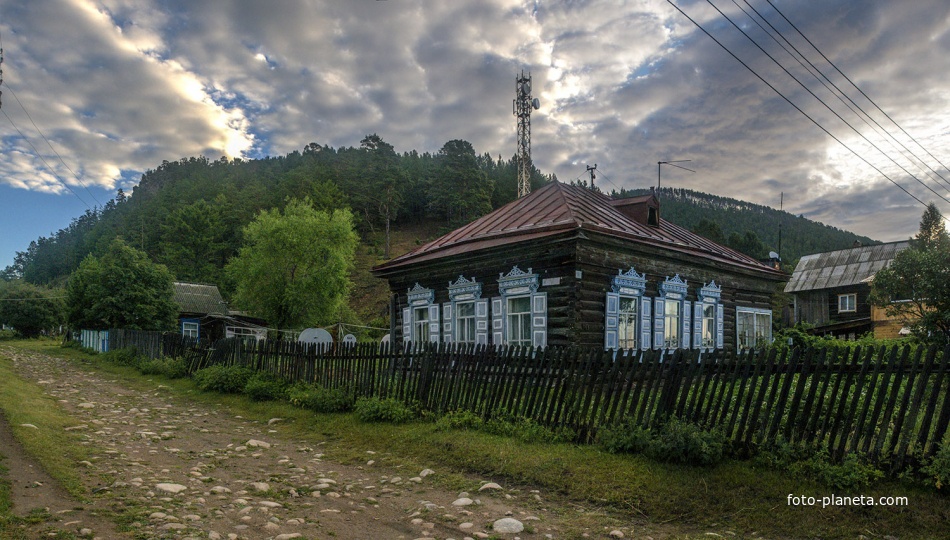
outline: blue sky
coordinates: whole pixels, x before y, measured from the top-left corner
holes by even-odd
[[[365,134],[377,133],[401,151],[437,151],[448,139],[470,140],[478,151],[511,158],[517,148],[511,107],[516,73],[530,70],[541,108],[532,115],[532,157],[541,170],[568,181],[584,176],[587,164],[598,164],[600,187],[645,187],[656,183],[656,161],[688,158],[696,174],[668,168],[662,185],[694,189],[777,207],[782,193],[788,211],[882,240],[904,239],[915,234],[924,203],[933,201],[950,216],[950,138],[950,4],[943,0],[771,1],[837,66],[924,147],[908,139],[878,111],[870,114],[900,141],[889,140],[815,81],[746,14],[755,8],[866,111],[874,109],[784,21],[767,0],[712,0],[835,111],[831,112],[767,58],[706,2],[676,1],[681,8],[862,159],[857,157],[784,101],[664,0],[562,1],[489,0],[478,2],[327,0],[273,2],[208,0],[0,0],[0,37],[4,51],[0,143],[0,268],[33,240],[67,225],[97,200],[104,204],[120,186],[128,192],[144,171],[183,157],[255,157],[284,154],[312,143],[354,147]],[[34,128],[35,123],[58,152],[57,156]],[[910,148],[924,164],[900,147]]]

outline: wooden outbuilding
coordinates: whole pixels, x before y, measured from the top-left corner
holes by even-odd
[[[900,241],[807,255],[800,259],[785,290],[794,296],[794,323],[803,322],[814,326],[811,332],[815,334],[853,340],[869,333],[880,339],[903,337],[903,325],[898,321],[887,316],[884,309],[871,306],[869,299],[873,277],[889,264],[899,252],[909,247],[909,241]]]
[[[267,332],[265,320],[230,312],[216,285],[180,282],[173,282],[174,300],[179,305],[179,332],[183,335],[213,342],[223,338],[242,337],[258,340],[266,338]]]
[[[749,348],[772,340],[772,297],[788,279],[787,274],[662,219],[659,200],[653,195],[618,200],[582,187],[553,182],[413,251],[374,267],[374,275],[388,280],[392,293],[393,339],[408,341],[434,341],[535,346],[566,345],[648,349],[676,349]]]

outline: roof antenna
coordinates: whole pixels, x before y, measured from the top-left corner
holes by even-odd
[[[595,190],[594,185],[594,181],[596,177],[596,176],[595,172],[597,168],[597,164],[596,164],[592,167],[588,165],[586,168],[590,176],[590,188],[593,192]]]

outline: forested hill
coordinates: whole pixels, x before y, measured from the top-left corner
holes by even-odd
[[[766,258],[770,251],[780,252],[784,265],[790,271],[799,258],[805,255],[853,247],[856,241],[865,245],[878,243],[872,239],[772,208],[739,200],[685,189],[661,188],[658,193],[661,203],[661,217],[713,240],[758,258]],[[650,193],[647,189],[613,192],[613,197],[630,197]],[[781,229],[781,250],[778,242]]]
[[[127,244],[148,254],[152,260],[166,265],[177,280],[218,284],[226,297],[232,288],[222,268],[241,246],[243,229],[262,209],[282,208],[290,198],[309,199],[317,209],[351,208],[362,243],[358,252],[357,275],[366,282],[364,301],[377,294],[375,280],[368,275],[368,268],[442,232],[468,222],[514,199],[517,191],[517,160],[478,154],[468,141],[450,140],[437,153],[399,152],[376,135],[369,135],[356,147],[335,148],[313,144],[287,155],[254,160],[190,158],[164,163],[144,174],[130,197],[121,191],[103,207],[89,211],[49,237],[41,237],[16,254],[15,261],[0,277],[44,285],[61,285],[87,255],[101,255],[115,237],[123,237]],[[777,250],[779,224],[783,229],[782,254],[787,265],[805,254],[851,247],[854,242],[871,243],[869,239],[762,206],[686,190],[665,189],[660,192],[662,217],[760,259]],[[557,178],[533,169],[531,182],[534,190]],[[390,253],[387,230],[398,231],[392,238],[400,243]],[[623,191],[615,196],[632,196],[645,191]]]
[[[16,254],[14,264],[4,270],[3,278],[20,278],[35,284],[61,284],[88,254],[100,255],[117,235],[123,237],[128,244],[147,253],[153,261],[165,264],[178,280],[220,284],[226,294],[229,287],[222,269],[242,244],[242,229],[262,210],[284,206],[289,198],[309,198],[317,209],[350,208],[359,233],[381,260],[387,256],[385,231],[425,221],[441,223],[446,227],[464,224],[514,199],[517,193],[517,162],[478,154],[468,141],[449,140],[438,153],[396,153],[393,147],[376,135],[369,135],[356,147],[335,148],[313,144],[284,156],[252,160],[189,158],[164,163],[144,174],[130,197],[121,192],[103,207],[89,211],[49,237],[41,237]],[[536,188],[555,179],[534,169],[530,183]]]

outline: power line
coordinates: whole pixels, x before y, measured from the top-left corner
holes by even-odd
[[[670,0],[666,1],[685,17],[757,78],[825,133],[885,178],[923,206],[927,207],[928,205],[867,160],[829,131],[793,102],[736,55],[698,23]]]
[[[63,299],[68,297],[64,295],[65,296],[53,296],[34,298],[0,298],[0,301],[43,301],[55,299]]]
[[[47,143],[47,144],[60,161],[99,206],[103,206],[100,202],[79,177],[66,163],[60,154],[58,153],[49,140],[37,125],[28,111],[19,99],[12,87],[7,82],[7,86],[20,107],[27,116],[33,126],[36,130]],[[38,151],[13,122],[4,112],[5,115],[17,131],[33,148],[37,155],[45,163],[52,173],[56,176],[52,169]],[[0,85],[3,85],[3,74],[2,70],[3,54],[2,31],[0,31]],[[71,192],[79,198],[66,183],[60,180]],[[83,199],[83,203],[89,206]],[[0,92],[0,97],[2,97],[2,92]],[[0,103],[1,108],[3,103]]]
[[[9,116],[4,109],[0,108],[0,112],[5,116],[14,128],[20,135],[33,149],[37,156],[46,165],[50,172],[63,186],[80,200],[86,206],[91,209],[90,205],[71,188],[53,169],[32,143],[22,132],[15,123]]]
[[[779,40],[754,17],[738,4],[737,0],[732,0],[733,3],[787,53],[794,59],[846,107],[874,131],[882,133],[888,144],[917,166],[904,152],[908,153],[921,164],[950,186],[950,182],[934,169],[923,159],[905,145],[886,128],[876,120],[823,72],[777,28],[747,0],[742,0],[744,4],[772,29],[788,46],[783,45]],[[930,174],[924,171],[926,175],[936,182]],[[794,50],[796,54],[792,54],[788,47]],[[901,149],[894,145],[900,145]]]
[[[20,101],[13,89],[8,82],[7,86],[15,99],[29,119],[36,130],[47,143],[50,148],[60,161],[92,198],[100,207],[102,204],[73,170],[69,167],[61,156],[52,145],[48,139],[38,127],[27,110]]]
[[[879,111],[891,122],[933,159],[945,169],[950,170],[950,169],[924,147],[899,124],[892,118],[872,99],[846,75],[838,68],[836,64],[826,57],[817,46],[808,39],[773,3],[771,0],[766,0],[773,9],[830,65]]]
[[[929,191],[949,204],[950,200],[938,193],[921,180],[914,175],[869,139],[810,89],[760,45],[755,40],[727,15],[721,10],[710,0],[706,0],[716,11],[739,31],[745,37],[773,62],[830,112],[876,150],[883,155],[899,168]]]

